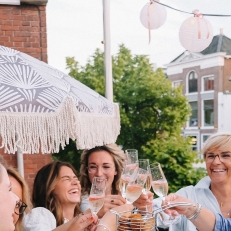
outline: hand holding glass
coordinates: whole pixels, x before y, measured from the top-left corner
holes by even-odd
[[[127,186],[126,191],[126,199],[128,204],[131,204],[139,198],[142,193],[143,188],[146,181],[147,175],[147,171],[139,168],[137,176],[135,180],[134,181],[130,181]]]
[[[98,212],[102,207],[104,203],[105,196],[106,184],[106,179],[103,179],[99,177],[94,177],[93,179],[91,188],[89,198],[89,203],[92,214],[96,215]]]

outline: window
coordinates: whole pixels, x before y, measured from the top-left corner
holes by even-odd
[[[204,91],[209,91],[214,90],[214,77],[206,77],[204,78],[203,79],[203,87]]]
[[[198,125],[198,102],[196,101],[194,102],[189,102],[189,103],[191,107],[191,114],[189,122],[189,126],[192,127],[197,127]]]
[[[174,88],[175,88],[179,87],[182,83],[182,81],[176,81],[172,82],[173,89]]]
[[[198,92],[196,91],[198,91],[197,84],[197,75],[195,71],[191,71],[189,74],[188,79],[188,93]]]
[[[204,126],[214,126],[214,100],[205,100],[204,103]]]
[[[20,0],[0,0],[0,4],[14,5],[20,5]]]
[[[197,135],[187,135],[187,137],[188,137],[192,140],[190,142],[192,146],[192,150],[197,151],[198,151],[198,139]]]

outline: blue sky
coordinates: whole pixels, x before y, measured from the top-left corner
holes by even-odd
[[[103,39],[103,13],[102,0],[49,0],[47,6],[47,25],[48,47],[48,63],[54,67],[67,73],[65,57],[73,57],[83,65],[84,65],[89,58],[94,52],[96,48],[105,49],[101,42]],[[162,67],[176,57],[185,50],[181,45],[178,38],[179,28],[184,20],[192,15],[178,12],[167,8],[167,19],[164,25],[158,29],[151,32],[151,43],[148,45],[148,30],[142,26],[139,18],[141,9],[149,1],[145,0],[110,0],[110,9],[111,21],[110,25],[111,37],[111,54],[117,54],[119,44],[123,44],[131,50],[133,54],[144,54],[150,57],[151,62],[156,63],[157,67]],[[160,2],[184,11],[191,12],[197,8],[201,13],[216,14],[231,14],[231,4],[230,0],[163,0]],[[220,28],[223,28],[224,34],[231,39],[231,17],[206,17],[210,22],[213,28],[213,35],[219,34]]]

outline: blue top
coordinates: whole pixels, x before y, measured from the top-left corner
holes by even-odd
[[[215,226],[214,231],[230,231],[231,229],[231,221],[230,219],[226,219],[220,214],[215,214],[216,218],[216,222]]]

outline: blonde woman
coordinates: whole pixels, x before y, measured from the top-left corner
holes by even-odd
[[[97,214],[100,219],[110,210],[118,206],[125,205],[126,201],[121,195],[119,187],[120,180],[122,173],[124,165],[125,160],[125,156],[124,152],[118,145],[114,144],[109,144],[102,146],[96,147],[89,150],[84,151],[81,156],[80,181],[82,188],[82,197],[81,208],[84,212],[89,209],[88,198],[89,192],[90,194],[91,183],[94,177],[101,177],[107,179],[107,183],[106,196],[104,204],[100,211]],[[151,204],[153,195],[151,192],[147,195],[142,194],[138,200],[133,204],[139,208],[145,208],[146,204]]]
[[[231,218],[231,152],[231,133],[216,133],[209,137],[205,143],[202,152],[206,166],[208,176],[203,178],[194,186],[190,186],[183,188],[175,193],[187,198],[200,204],[205,208],[213,212],[222,214],[224,218]],[[173,225],[172,230],[175,231],[183,231],[185,230],[196,231],[196,227],[189,221],[183,216],[180,223]]]

